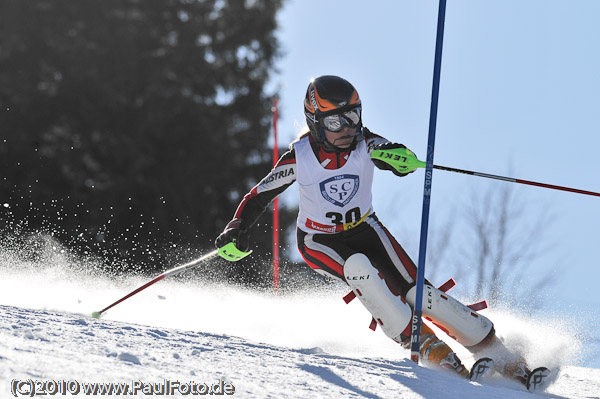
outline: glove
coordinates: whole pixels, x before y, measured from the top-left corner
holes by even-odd
[[[247,252],[249,248],[249,233],[246,231],[242,231],[240,228],[242,221],[243,220],[239,218],[235,218],[228,223],[224,230],[215,240],[215,245],[217,249],[218,249],[230,243],[234,241],[236,246],[240,251]]]
[[[407,175],[410,173],[414,172],[414,169],[407,173],[403,173],[399,172],[395,169],[389,164],[380,160],[373,159],[374,164],[380,169],[386,170],[390,170],[396,175],[402,177]],[[374,147],[375,150],[381,150],[401,148],[407,148],[403,144],[393,143],[389,142],[387,143],[380,144]]]

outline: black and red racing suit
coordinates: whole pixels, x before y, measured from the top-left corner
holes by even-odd
[[[307,232],[297,228],[297,240],[298,248],[304,259],[311,268],[318,272],[344,281],[343,265],[350,256],[356,253],[364,253],[383,276],[393,293],[404,297],[409,288],[414,285],[416,278],[416,266],[402,247],[372,212],[363,222],[348,230],[335,233]],[[239,205],[229,226],[239,226],[241,231],[247,232],[266,209],[272,200],[293,184],[296,180],[296,158],[294,149],[291,145],[289,150],[283,154],[270,173],[246,194]],[[351,150],[343,152],[327,152],[310,136],[310,142],[315,156],[324,169],[339,169],[344,165],[350,154]],[[386,139],[364,128],[364,137],[369,153],[375,149],[390,142]],[[379,169],[389,169],[385,164],[374,162]]]

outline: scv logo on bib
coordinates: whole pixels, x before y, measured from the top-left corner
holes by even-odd
[[[321,182],[320,185],[320,190],[323,198],[337,206],[342,207],[349,203],[355,195],[359,187],[359,176],[355,175],[346,174],[333,177]]]

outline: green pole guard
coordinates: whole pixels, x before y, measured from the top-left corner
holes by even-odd
[[[373,159],[382,161],[388,164],[401,173],[408,173],[420,167],[425,168],[427,163],[419,160],[413,152],[406,148],[393,148],[395,149],[373,150],[370,156]]]
[[[227,260],[233,262],[238,261],[245,257],[249,255],[253,252],[252,250],[245,252],[238,249],[235,244],[235,240],[231,242],[218,249],[218,255]]]

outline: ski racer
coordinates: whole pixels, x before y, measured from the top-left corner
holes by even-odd
[[[292,143],[268,175],[247,193],[239,205],[232,219],[214,242],[217,248],[233,245],[242,252],[248,251],[250,229],[274,198],[297,181],[299,189],[299,211],[297,221],[297,246],[304,260],[316,272],[346,282],[387,336],[405,347],[410,349],[412,311],[415,301],[417,267],[402,247],[377,217],[372,207],[372,184],[374,168],[389,170],[401,177],[406,176],[381,160],[374,160],[369,156],[374,150],[404,148],[402,144],[394,143],[368,130],[362,123],[362,105],[358,93],[352,84],[343,78],[328,75],[313,79],[309,84],[304,101],[304,111],[309,130]],[[525,383],[529,371],[521,356],[511,356],[496,335],[493,322],[426,282],[424,289],[423,314],[469,350],[477,355],[492,350],[496,360],[500,351],[504,360],[494,364],[502,374]],[[420,350],[421,358],[427,363],[450,370],[464,377],[469,377],[469,371],[449,346],[437,337],[432,329],[423,323]]]

